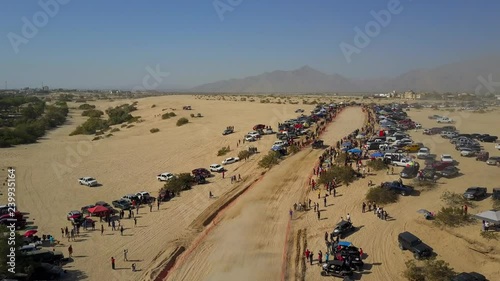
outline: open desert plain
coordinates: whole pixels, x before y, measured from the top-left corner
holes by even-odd
[[[416,211],[423,208],[437,213],[444,204],[439,198],[444,191],[462,193],[470,186],[498,187],[500,168],[460,156],[451,144],[439,136],[424,136],[421,129],[409,132],[415,142],[421,142],[437,155],[448,153],[459,162],[460,176],[450,179],[440,179],[433,190],[422,190],[411,196],[401,197],[399,202],[383,206],[391,218],[386,221],[379,220],[372,212],[361,213],[369,179],[376,184],[399,179],[399,167],[392,176],[383,171],[374,172],[350,185],[337,187],[337,197],[329,196],[326,206],[309,187],[312,171],[323,151],[306,147],[268,170],[259,167],[258,162],[269,150],[276,137],[268,134],[252,144],[239,142],[255,124],[264,124],[276,129],[279,122],[298,116],[297,109],[312,110],[315,105],[264,103],[243,101],[239,98],[222,99],[218,96],[184,96],[151,97],[132,100],[88,101],[101,110],[127,103],[137,102],[133,116],[141,116],[142,121],[128,127],[118,126],[111,136],[93,141],[94,136],[68,135],[86,119],[72,102],[67,124],[49,132],[39,143],[0,149],[3,173],[10,166],[16,168],[17,206],[38,231],[38,235],[51,234],[58,240],[57,246],[47,248],[62,251],[67,257],[69,245],[73,247],[73,258],[65,266],[67,280],[200,280],[221,281],[246,280],[323,280],[317,260],[310,266],[303,255],[305,250],[326,252],[324,235],[348,214],[358,230],[344,239],[363,249],[365,256],[365,269],[352,277],[356,280],[403,280],[404,262],[413,258],[411,254],[398,248],[397,235],[404,231],[411,231],[433,248],[439,258],[447,262],[457,271],[478,271],[494,281],[500,274],[500,247],[497,240],[487,240],[480,236],[481,222],[455,228],[438,227]],[[110,202],[128,194],[146,191],[155,196],[163,185],[155,176],[163,172],[181,173],[218,163],[252,145],[260,152],[247,159],[226,166],[226,174],[215,173],[206,184],[198,185],[167,202],[150,207],[143,206],[136,216],[138,225],[126,217],[119,222],[124,228],[123,235],[97,219],[96,230],[81,230],[79,237],[70,241],[61,234],[61,228],[72,226],[66,217],[68,212],[99,201]],[[425,128],[439,126],[427,116],[434,114],[447,115],[457,120],[455,126],[463,133],[487,133],[500,136],[499,110],[485,113],[433,111],[429,109],[413,110],[407,114]],[[343,109],[326,127],[321,137],[327,145],[333,145],[342,138],[365,125],[368,118],[358,105]],[[309,200],[320,205],[321,220],[311,211],[289,213],[295,203]],[[488,198],[469,206],[469,213],[476,213],[491,209],[492,201]],[[85,176],[95,177],[101,185],[93,188],[79,185],[77,179]],[[492,156],[500,153],[491,143],[482,143]],[[175,121],[182,116],[188,118],[190,123],[177,127]],[[224,156],[217,156],[218,150],[229,145],[231,151]],[[178,116],[165,120],[160,117],[164,112],[173,112]],[[222,132],[228,126],[234,126],[235,133],[223,136]],[[116,270],[111,270],[111,257],[116,258]],[[192,118],[190,113],[200,113],[203,117]],[[231,176],[238,176],[242,179],[232,183]],[[190,105],[193,110],[182,110],[184,105]],[[128,249],[127,262],[122,253]],[[158,128],[159,132],[151,133],[151,128]],[[137,271],[130,270],[135,262]]]

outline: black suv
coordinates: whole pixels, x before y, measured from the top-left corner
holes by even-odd
[[[399,248],[403,250],[408,250],[412,252],[413,252],[415,258],[418,259],[429,257],[433,254],[433,249],[427,245],[422,242],[419,238],[409,232],[403,232],[398,235]]]
[[[332,233],[332,236],[338,236],[341,238],[345,237],[346,234],[350,232],[354,232],[356,229],[352,224],[351,222],[347,221],[342,221],[338,223]]]

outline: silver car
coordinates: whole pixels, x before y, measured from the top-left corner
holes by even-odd
[[[486,164],[491,165],[498,165],[496,164],[500,163],[500,157],[490,157],[486,162]]]

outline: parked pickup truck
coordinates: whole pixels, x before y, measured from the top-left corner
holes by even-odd
[[[81,177],[83,178],[79,178],[78,181],[80,185],[85,185],[90,187],[97,186],[98,184],[97,180],[91,177]]]
[[[413,188],[410,186],[405,185],[401,183],[398,181],[394,181],[392,182],[386,182],[382,184],[382,187],[391,190],[404,196],[410,195],[413,191]]]
[[[129,200],[123,198],[118,200],[112,201],[112,205],[116,208],[124,210],[128,210],[131,209],[131,205],[129,201]]]
[[[487,193],[487,188],[483,187],[471,187],[467,189],[463,195],[464,197],[465,198],[469,200],[477,200],[486,197]]]
[[[433,249],[424,243],[416,236],[409,232],[403,232],[398,235],[398,241],[400,250],[407,250],[411,251],[416,259],[426,258],[432,256]]]
[[[160,173],[162,174],[157,175],[157,180],[160,181],[167,181],[175,177],[174,174],[166,172],[164,173]]]
[[[409,163],[413,162],[413,160],[409,158],[401,158],[400,160],[392,161],[392,165],[397,166],[404,167],[408,165]]]

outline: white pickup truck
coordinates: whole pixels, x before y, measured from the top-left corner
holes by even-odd
[[[437,123],[454,123],[454,120],[448,117],[444,117],[437,119]]]
[[[90,187],[97,186],[98,184],[97,180],[91,177],[81,177],[83,178],[79,178],[78,181],[80,185],[85,185]]]
[[[160,181],[167,181],[175,177],[174,176],[172,173],[164,172],[166,173],[162,173],[158,175],[157,176],[157,180]]]
[[[496,149],[500,150],[500,143],[498,143],[495,145],[495,149]]]
[[[400,160],[392,161],[391,164],[395,166],[405,167],[409,164],[413,162],[413,159],[409,158],[401,158]]]

